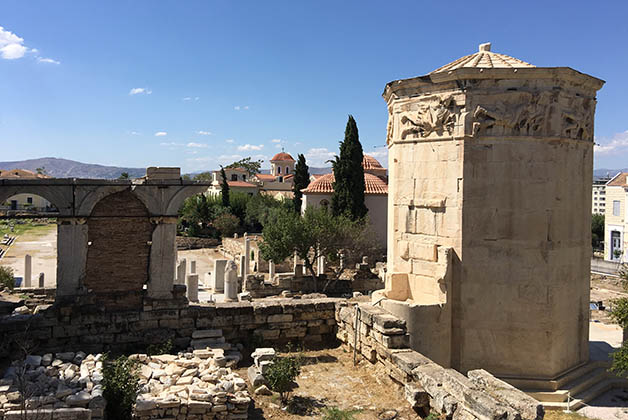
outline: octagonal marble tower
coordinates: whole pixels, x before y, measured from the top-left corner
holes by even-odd
[[[596,92],[605,82],[566,67],[541,68],[490,50],[490,44],[481,44],[478,52],[461,58],[424,76],[387,83],[383,96],[388,104],[387,144],[389,148],[388,273],[385,290],[377,293],[386,309],[406,319],[411,336],[411,346],[441,364],[463,371],[481,367],[500,377],[550,379],[588,361],[591,189],[593,158],[593,129]]]

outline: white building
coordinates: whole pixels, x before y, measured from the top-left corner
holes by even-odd
[[[605,214],[606,198],[606,185],[611,179],[611,177],[604,177],[593,181],[592,192],[592,214]]]

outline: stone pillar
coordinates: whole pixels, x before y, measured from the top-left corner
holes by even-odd
[[[238,273],[240,278],[244,279],[245,274],[246,276],[244,269],[245,271],[245,267],[246,261],[245,263],[246,257],[243,255],[241,255],[240,258],[240,264]]]
[[[39,274],[38,280],[38,284],[39,288],[43,288],[45,287],[45,283],[44,274],[43,272]]]
[[[304,265],[302,264],[295,264],[294,272],[294,276],[295,278],[299,278],[303,276],[304,270]]]
[[[318,265],[317,269],[318,275],[324,274],[325,270],[325,257],[321,255],[318,259]]]
[[[269,275],[271,282],[274,278],[275,274],[275,265],[273,261],[272,260],[268,262],[269,270]]]
[[[223,293],[224,289],[225,270],[227,265],[228,260],[221,259],[223,260],[215,260],[214,270],[212,273],[212,278],[210,286],[214,292],[219,293]]]
[[[250,272],[250,238],[248,238],[245,234],[244,245],[244,257],[245,255],[244,263],[244,267],[243,271],[245,276],[249,274]]]
[[[225,296],[224,300],[228,302],[231,301],[237,301],[238,285],[237,266],[235,261],[230,260],[232,261],[228,261],[225,272]]]
[[[176,283],[179,284],[185,284],[185,280],[187,272],[187,262],[185,258],[184,258],[182,259],[181,259],[177,268],[177,274]]]
[[[173,217],[169,218],[154,218],[150,221],[155,225],[152,236],[152,240],[150,252],[149,271],[149,281],[147,287],[147,293],[150,298],[167,298],[172,297],[172,290],[175,279],[176,257],[176,225],[177,219]]]
[[[85,274],[87,256],[88,238],[88,228],[84,218],[59,218],[57,222],[57,287],[56,296],[70,296],[79,293],[82,278]]]
[[[186,296],[190,302],[198,302],[198,284],[199,274],[189,274],[186,278]]]
[[[297,254],[295,250],[293,258],[293,270],[295,273],[296,275],[297,270],[297,266],[299,263],[299,259]]]
[[[26,253],[24,261],[25,263],[24,278],[23,287],[31,287],[32,269],[32,259],[31,255],[27,254]]]
[[[190,263],[190,273],[192,274],[196,274],[196,260],[191,260]]]

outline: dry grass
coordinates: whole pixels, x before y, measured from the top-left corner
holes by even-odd
[[[563,411],[555,410],[550,410],[545,413],[544,420],[590,420],[590,418],[581,415],[573,412],[568,413]]]

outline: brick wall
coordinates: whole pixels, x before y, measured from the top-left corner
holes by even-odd
[[[84,283],[85,287],[101,297],[101,303],[110,309],[136,307],[141,307],[141,292],[148,279],[149,258],[153,227],[150,222],[146,208],[129,190],[107,196],[96,204],[88,221],[88,239],[89,243]],[[124,214],[124,217],[114,216]]]

